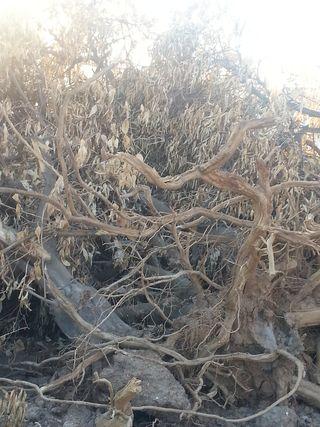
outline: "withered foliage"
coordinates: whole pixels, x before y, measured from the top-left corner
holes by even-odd
[[[1,158],[1,298],[4,304],[14,291],[23,310],[30,310],[30,298],[40,297],[55,303],[81,331],[101,339],[109,353],[121,348],[149,349],[165,357],[162,363],[174,372],[188,394],[194,411],[204,410],[203,405],[213,401],[220,405],[238,398],[251,398],[250,390],[280,401],[283,388],[277,378],[283,357],[297,364],[301,378],[301,358],[311,370],[314,348],[308,353],[303,346],[297,312],[313,310],[312,323],[304,322],[303,327],[320,324],[317,295],[320,239],[319,217],[319,148],[302,134],[315,135],[317,128],[307,129],[302,119],[307,117],[303,108],[286,93],[273,96],[235,50],[224,44],[217,32],[206,26],[182,22],[154,40],[149,66],[140,66],[135,63],[136,44],[149,28],[134,17],[113,17],[107,1],[103,5],[67,2],[63,8],[52,10],[52,25],[37,29],[6,23],[0,30]],[[53,277],[60,272],[57,261],[48,279],[46,269],[58,249],[58,258],[78,281],[87,284],[97,297],[106,300],[121,323],[110,332],[98,329],[102,319],[85,319],[61,284],[57,285]],[[80,375],[95,359],[88,350],[88,361],[60,381],[41,388],[45,393]],[[264,378],[262,361],[273,367],[275,375]],[[292,384],[292,378],[286,377],[286,385]]]

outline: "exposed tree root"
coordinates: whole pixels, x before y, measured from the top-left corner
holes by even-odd
[[[132,27],[93,7],[89,12],[80,1],[77,14],[71,7],[70,32],[58,31],[51,48],[25,34],[30,58],[19,52],[13,67],[10,54],[1,68],[0,190],[1,300],[5,305],[12,295],[17,297],[19,312],[37,311],[41,304],[48,319],[58,327],[73,349],[41,361],[12,362],[13,370],[46,370],[50,364],[66,367],[43,386],[12,377],[0,379],[0,385],[34,392],[47,402],[68,403],[111,410],[112,417],[97,419],[97,426],[131,425],[134,411],[244,423],[257,418],[295,394],[319,408],[318,387],[303,379],[305,367],[299,358],[305,357],[300,329],[320,324],[318,301],[320,238],[319,215],[320,165],[317,150],[309,146],[312,154],[297,144],[297,135],[303,131],[292,115],[298,104],[291,98],[273,100],[261,81],[218,48],[212,33],[212,51],[202,29],[176,30],[173,37],[169,33],[156,43],[151,65],[141,70],[126,58],[115,63],[111,55],[114,39],[133,37]],[[223,407],[238,399],[253,401],[252,395],[274,402],[256,414],[233,420],[214,413],[215,405]],[[147,403],[150,383],[168,390],[167,398],[155,405]],[[124,363],[129,370],[118,368],[119,387],[102,375],[102,361],[111,369]],[[107,391],[102,404],[91,390],[99,385]],[[64,388],[74,386],[74,400],[61,398]],[[295,365],[297,370],[292,383],[286,369]],[[99,37],[93,42],[88,13]],[[83,68],[93,67],[91,78],[84,77]],[[318,111],[307,108],[298,111],[317,115]],[[171,402],[167,399],[173,389],[177,395]],[[12,42],[3,31],[4,45]],[[4,326],[3,337],[10,335]]]

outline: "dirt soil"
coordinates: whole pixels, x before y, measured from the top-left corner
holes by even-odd
[[[309,406],[294,398],[289,405],[277,406],[255,420],[238,424],[215,420],[206,420],[199,418],[193,418],[193,420],[181,419],[170,414],[151,414],[147,412],[135,412],[133,427],[156,427],[195,426],[230,427],[236,425],[256,427],[268,427],[272,426],[283,427],[320,427],[320,411],[313,407]],[[79,405],[46,401],[34,394],[27,399],[27,404],[24,427],[96,427],[96,421],[101,415],[105,414],[105,410]],[[24,361],[32,362],[47,355],[56,352],[56,345],[48,338],[44,341],[23,337],[21,341],[26,343],[27,350],[18,349],[17,353],[12,352],[2,353],[0,357],[0,376],[6,378],[12,378],[36,384],[40,387],[50,382],[56,377],[57,373],[54,367],[48,366],[38,372],[23,365]],[[248,416],[268,406],[267,401],[255,406],[245,406],[234,408],[224,409],[212,404],[207,406],[208,411],[228,418],[239,418]],[[115,370],[105,365],[104,370],[110,380],[116,385],[116,376],[120,368],[126,370],[125,366],[121,367],[121,356]],[[73,399],[75,390],[74,384],[66,385],[58,398]],[[140,367],[150,372],[150,381],[159,377],[158,367],[150,365]],[[132,403],[139,404],[139,399],[146,403],[146,396],[140,397]],[[0,426],[7,426],[3,417],[0,421]],[[175,406],[185,405],[184,401],[180,402],[176,401]],[[162,391],[166,400],[168,396],[165,388]],[[153,385],[152,399],[156,394],[156,390]],[[65,370],[61,368],[57,374],[62,375]],[[99,400],[95,394],[95,401]],[[60,336],[61,341],[66,339]],[[49,374],[52,370],[54,376]]]

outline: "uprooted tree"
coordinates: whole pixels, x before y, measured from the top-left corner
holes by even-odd
[[[69,371],[41,387],[9,377],[0,379],[3,387],[31,388],[45,400],[63,399],[63,385],[79,383],[74,401],[95,407],[112,407],[126,422],[134,410],[224,419],[215,414],[214,405],[267,400],[273,406],[297,392],[310,403],[320,405],[316,397],[319,374],[314,363],[318,351],[308,327],[320,324],[320,309],[316,302],[319,288],[319,213],[320,168],[318,147],[310,142],[318,129],[303,127],[295,114],[318,115],[287,93],[275,97],[232,49],[223,44],[217,33],[204,26],[182,23],[154,41],[150,65],[143,67],[134,64],[131,53],[141,25],[124,18],[112,18],[107,8],[67,4],[64,11],[68,22],[44,33],[19,26],[2,26],[0,83],[1,99],[1,185],[1,296],[3,313],[14,295],[21,314],[32,312],[38,322],[54,322],[74,345],[54,360],[59,365],[75,360]],[[92,376],[89,369],[107,357],[109,366]],[[3,347],[10,338],[12,324],[2,324]],[[301,379],[306,371],[312,384]],[[33,364],[38,369],[51,362]],[[99,399],[94,391],[100,385]]]

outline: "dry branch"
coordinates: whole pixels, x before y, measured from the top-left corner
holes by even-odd
[[[17,290],[37,297],[51,306],[54,320],[65,335],[87,345],[88,349],[70,372],[41,387],[21,381],[2,379],[10,387],[30,387],[46,401],[63,402],[46,394],[62,391],[64,384],[89,376],[89,368],[105,354],[120,352],[129,361],[131,351],[141,351],[139,358],[162,367],[162,373],[173,370],[181,390],[187,390],[197,411],[176,409],[143,405],[132,409],[220,420],[238,423],[252,420],[307,386],[302,380],[304,367],[288,346],[287,351],[277,349],[277,332],[294,334],[284,318],[299,328],[320,324],[320,312],[298,310],[293,304],[312,295],[318,285],[320,238],[318,211],[320,159],[308,157],[296,140],[302,126],[295,124],[290,109],[317,116],[318,110],[300,107],[293,99],[272,99],[264,84],[238,60],[230,60],[212,32],[186,26],[170,32],[155,42],[151,66],[137,68],[129,59],[112,62],[113,44],[126,39],[122,32],[128,23],[113,21],[107,11],[88,10],[80,3],[75,10],[69,8],[69,31],[58,31],[50,48],[27,36],[26,51],[13,52],[15,67],[10,52],[0,69],[2,102],[1,109],[0,150],[1,159],[0,214],[1,267],[4,292],[11,292],[12,281],[21,280]],[[298,373],[291,391],[257,414],[235,421],[201,411],[202,402],[212,402],[213,387],[220,405],[225,405],[235,389],[241,398],[250,396],[249,389],[265,398],[248,367],[252,362],[262,376],[262,365],[273,367],[295,363]],[[139,381],[134,379],[111,399],[115,413],[110,422],[102,416],[101,427],[117,422],[132,423],[131,401],[139,391]],[[100,407],[107,406],[76,399],[77,404]],[[93,76],[87,79],[83,70],[89,66],[93,68]],[[3,47],[12,43],[3,30]],[[293,261],[290,272],[284,266]],[[248,354],[247,348],[253,348],[256,354]],[[129,29],[129,39],[136,33]]]
[[[297,390],[297,396],[305,402],[311,406],[313,406],[319,409],[320,409],[320,387],[317,385],[306,380],[302,380]],[[293,378],[293,381],[295,381],[295,378]]]
[[[294,325],[298,328],[302,328],[320,325],[320,309],[315,309],[313,310],[303,310],[291,312],[286,314],[286,317],[287,321]]]

